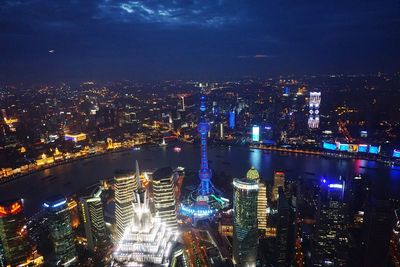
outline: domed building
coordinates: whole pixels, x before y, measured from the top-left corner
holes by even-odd
[[[246,175],[246,178],[250,180],[256,180],[258,181],[260,177],[259,173],[255,168],[253,165],[248,171]]]

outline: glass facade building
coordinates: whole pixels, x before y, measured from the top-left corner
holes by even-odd
[[[115,217],[116,221],[115,230],[114,240],[117,241],[122,237],[124,232],[126,228],[130,222],[133,216],[133,212],[132,205],[135,201],[134,196],[134,192],[138,190],[138,185],[134,176],[135,175],[129,175],[127,176],[116,177],[114,183],[115,181]]]
[[[153,174],[153,190],[154,202],[155,208],[162,222],[163,222],[172,230],[177,231],[176,205],[173,184],[173,170],[169,167],[157,169]]]
[[[259,185],[257,180],[252,180],[245,178],[247,179],[234,179],[233,183],[234,189],[233,203],[234,213],[234,227],[233,250],[233,258],[237,266],[256,266],[258,239],[257,214],[257,202]]]
[[[57,266],[67,266],[73,264],[76,260],[76,250],[74,240],[74,236],[71,224],[71,218],[70,213],[68,209],[67,200],[64,196],[59,195],[48,198],[43,205],[45,209],[48,220],[48,225],[51,239],[53,244],[54,250],[54,257],[51,261]]]
[[[99,187],[91,196],[82,198],[80,200],[80,208],[82,216],[86,238],[87,238],[87,248],[93,251],[99,242],[106,238],[106,230],[105,226],[102,201],[100,196],[102,191]]]
[[[13,200],[5,201],[0,203],[0,266],[2,266],[2,262],[6,266],[10,265],[13,266],[18,266],[18,265],[26,262],[28,255],[27,231],[25,227],[26,223],[23,211],[23,201],[20,199],[15,199]],[[1,258],[1,253],[3,255]]]
[[[348,243],[349,241],[347,227],[347,207],[344,198],[345,182],[341,180],[333,183],[323,179],[321,184],[317,210],[317,221],[312,254],[313,266],[345,266],[347,263]]]

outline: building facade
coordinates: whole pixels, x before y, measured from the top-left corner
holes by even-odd
[[[114,239],[115,241],[119,240],[123,236],[124,230],[130,222],[133,216],[133,212],[132,205],[135,202],[134,193],[137,190],[138,186],[134,175],[125,175],[127,176],[115,177],[115,221],[116,219]]]
[[[161,219],[168,227],[176,232],[177,228],[176,205],[175,200],[173,180],[173,170],[169,167],[157,169],[153,174],[153,182],[152,180],[153,188],[154,204],[156,211]]]
[[[20,199],[16,199],[12,200],[6,201],[0,203],[0,246],[2,246],[3,252],[3,257],[0,256],[0,267],[3,263],[6,267],[7,265],[16,266],[26,262],[28,255],[29,250],[27,240],[27,232],[25,227],[26,223],[23,211],[23,201]],[[0,252],[1,255],[1,249]]]
[[[67,266],[72,264],[77,260],[76,254],[76,250],[74,240],[74,236],[71,224],[71,219],[67,204],[67,199],[64,197],[59,195],[48,198],[43,205],[45,209],[48,220],[48,225],[51,239],[53,244],[54,252],[54,257],[51,261],[54,265],[59,266]]]
[[[101,188],[98,188],[91,196],[80,198],[80,208],[82,216],[87,243],[87,249],[94,251],[99,242],[100,242],[106,238],[106,230],[105,226],[103,210],[103,206],[101,198]]]
[[[349,241],[347,227],[347,207],[344,201],[345,182],[341,180],[332,182],[324,179],[321,181],[320,192],[318,202],[316,228],[313,245],[312,256],[313,266],[345,266],[348,260],[347,256],[348,252],[348,243]]]
[[[234,227],[233,250],[233,258],[237,266],[255,266],[257,258],[258,237],[257,216],[258,180],[242,179],[235,178],[233,182],[234,190],[233,202],[234,214]]]

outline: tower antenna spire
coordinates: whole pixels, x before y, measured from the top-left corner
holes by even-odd
[[[138,187],[139,192],[142,188],[140,178],[140,172],[138,160],[136,160],[135,165],[135,177]]]

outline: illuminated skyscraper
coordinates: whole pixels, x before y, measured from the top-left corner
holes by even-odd
[[[164,222],[171,230],[176,231],[177,229],[176,205],[175,200],[173,184],[173,170],[169,167],[157,169],[153,174],[153,182],[152,180],[153,188],[154,202],[155,208],[162,222]]]
[[[320,192],[318,201],[317,216],[317,220],[313,246],[312,257],[313,266],[345,266],[347,263],[348,244],[347,217],[346,205],[344,201],[345,182],[343,180],[335,181],[329,181],[325,179],[321,180]]]
[[[76,252],[73,233],[71,223],[71,219],[67,204],[67,199],[62,196],[58,195],[49,198],[45,201],[43,205],[45,209],[48,220],[48,225],[51,239],[53,244],[54,250],[54,257],[51,261],[54,265],[61,266],[66,266],[70,265],[76,261]]]
[[[95,192],[89,197],[84,197],[80,199],[80,204],[84,226],[85,233],[87,240],[87,245],[88,249],[93,251],[99,242],[105,239],[106,233],[104,218],[102,201],[100,196],[102,191],[101,188],[97,188]]]
[[[29,249],[26,237],[27,237],[26,223],[23,211],[23,201],[20,199],[15,199],[13,200],[5,201],[0,203],[0,250],[2,244],[3,252],[3,260],[0,254],[0,266],[4,266],[2,264],[6,266],[18,266],[18,265],[26,262],[28,255]],[[1,249],[0,252],[1,255]]]
[[[230,111],[229,114],[229,127],[230,129],[234,129],[235,127],[236,122],[236,118],[235,111]]]
[[[219,123],[219,137],[221,140],[224,139],[224,125],[221,121],[221,123]]]
[[[250,179],[246,177],[245,179],[234,179],[233,183],[234,189],[233,203],[234,213],[234,227],[233,252],[234,262],[239,266],[256,266],[258,239],[257,214],[258,183],[257,179]]]
[[[317,129],[319,126],[319,120],[320,122],[319,113],[319,109],[321,101],[321,92],[310,92],[309,99],[309,112],[308,125],[310,129]]]
[[[267,228],[267,194],[266,187],[265,183],[261,182],[259,182],[259,188],[257,202],[257,211],[258,227],[261,236],[265,236]]]
[[[274,174],[274,182],[272,190],[272,197],[271,195],[272,201],[277,201],[279,196],[279,187],[283,187],[284,189],[285,183],[285,173],[280,171],[276,171]]]
[[[170,258],[173,245],[177,238],[178,233],[169,228],[166,224],[161,221],[160,217],[155,216],[151,213],[147,196],[147,192],[139,186],[136,196],[137,202],[132,205],[133,215],[132,219],[125,229],[121,239],[117,243],[116,248],[113,254],[113,266],[169,266]]]
[[[131,220],[133,215],[132,205],[135,201],[134,197],[134,193],[138,188],[137,182],[135,178],[136,174],[134,175],[128,175],[119,177],[115,177],[115,216],[116,222],[114,239],[119,240],[122,236],[124,231]]]

